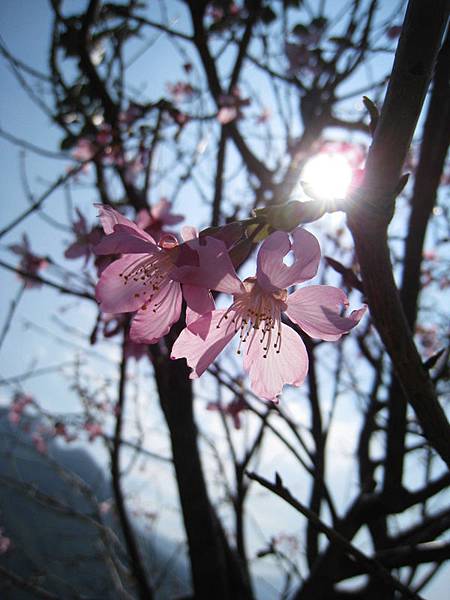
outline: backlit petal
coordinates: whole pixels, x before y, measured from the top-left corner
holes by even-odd
[[[185,242],[189,241],[198,237],[198,231],[195,227],[186,225],[181,228],[181,236],[183,241]]]
[[[145,232],[135,227],[131,227],[127,225],[117,224],[114,228],[113,232],[103,237],[101,241],[94,247],[95,254],[100,255],[131,253],[154,253],[157,249],[153,238]]]
[[[208,289],[202,287],[185,284],[183,286],[183,295],[186,301],[187,306],[186,313],[186,324],[189,325],[206,313],[213,311],[215,307],[214,301],[211,294]]]
[[[162,290],[150,303],[138,311],[132,322],[130,332],[130,338],[133,342],[150,344],[155,343],[169,332],[172,325],[179,319],[181,311],[182,297],[180,284],[176,282],[169,282]]]
[[[348,306],[348,299],[343,291],[332,286],[318,285],[299,289],[288,297],[286,315],[304,331],[313,338],[331,341],[336,340],[356,326],[364,314],[366,307],[354,311],[347,317],[341,317],[340,312],[342,307]]]
[[[272,233],[262,244],[257,256],[257,278],[259,285],[268,292],[273,292],[279,289],[285,289],[296,283],[300,283],[310,279],[317,273],[320,257],[320,246],[315,236],[302,228],[297,228],[292,233],[293,242],[292,246],[287,233],[279,231]],[[282,261],[291,249],[294,256],[294,262],[289,266]]]
[[[228,313],[228,319],[223,318],[227,310],[219,310],[205,315],[183,330],[173,345],[171,359],[186,358],[189,367],[194,369],[189,378],[193,379],[200,376],[216,358],[235,335],[235,325],[232,321],[232,315]]]
[[[225,245],[221,240],[206,236],[207,237],[193,239],[186,243],[190,252],[194,252],[198,258],[197,265],[184,264],[181,266],[176,266],[171,273],[171,278],[182,283],[186,283],[220,291],[232,294],[239,293],[242,289],[242,284],[235,271]],[[183,256],[183,244],[180,248],[180,257]]]
[[[114,232],[114,225],[121,224],[133,228],[137,228],[137,225],[117,211],[110,206],[102,204],[95,204],[99,211],[99,218],[104,231],[108,235]]]
[[[281,324],[281,345],[279,353],[272,347],[266,350],[263,344],[255,337],[252,344],[247,349],[244,356],[244,368],[249,373],[252,389],[255,394],[264,399],[276,402],[282,391],[283,386],[287,384],[299,387],[304,382],[308,369],[308,356],[303,342],[298,334],[291,327]]]
[[[96,288],[96,297],[100,305],[101,310],[108,313],[132,312],[142,307],[142,305],[149,301],[152,293],[152,289],[145,285],[145,282],[139,278],[136,282],[131,276],[126,284],[121,274],[132,266],[137,260],[147,258],[146,254],[137,255],[132,254],[125,256],[109,265],[102,273]],[[161,287],[167,282],[162,282],[160,286]]]

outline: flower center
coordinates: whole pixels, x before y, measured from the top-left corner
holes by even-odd
[[[287,290],[281,289],[273,293],[266,292],[259,286],[255,277],[249,277],[244,282],[245,292],[236,295],[233,303],[220,320],[228,318],[229,313],[234,312],[232,320],[235,325],[235,332],[240,331],[239,335],[240,339],[237,353],[241,354],[242,346],[248,342],[247,353],[254,342],[263,344],[264,353],[262,357],[267,358],[268,352],[273,348],[277,354],[280,353],[282,339],[281,332],[282,328],[281,317],[282,311],[286,309]]]
[[[167,279],[169,274],[172,269],[176,255],[168,250],[163,250],[153,254],[138,258],[127,266],[122,273],[118,274],[123,281],[124,286],[131,280],[135,282],[140,282],[143,287],[148,289],[141,291],[144,297],[145,305],[152,300],[153,296],[159,292],[161,287]],[[140,293],[136,292],[134,297],[139,297]]]

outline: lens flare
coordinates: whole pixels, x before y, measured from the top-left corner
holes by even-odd
[[[305,183],[314,196],[326,200],[331,200],[339,198],[344,198],[348,193],[353,177],[353,170],[347,158],[341,154],[335,154],[323,153],[315,156],[306,162],[301,175],[301,181]]]

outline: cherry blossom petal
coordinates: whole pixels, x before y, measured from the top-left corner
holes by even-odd
[[[173,214],[171,212],[172,205],[170,201],[166,198],[161,198],[160,201],[155,204],[151,211],[151,214],[153,218],[160,221],[165,225],[172,225],[177,224],[183,221],[184,217],[183,215]]]
[[[158,250],[152,237],[145,232],[134,227],[132,228],[127,225],[118,224],[114,226],[113,232],[105,236],[94,248],[95,255],[103,255],[127,253],[146,253],[151,254]]]
[[[82,242],[76,241],[67,248],[64,253],[65,258],[71,259],[75,259],[84,256],[89,253],[89,248],[87,244]]]
[[[132,322],[130,332],[130,339],[134,342],[142,344],[152,344],[156,342],[168,333],[171,327],[180,317],[182,301],[181,287],[178,282],[169,282],[158,295],[153,298],[152,302],[138,311]]]
[[[139,211],[136,216],[136,224],[140,229],[144,230],[151,225],[152,219],[150,212],[146,209],[144,208]]]
[[[132,228],[137,228],[136,224],[111,207],[107,205],[97,203],[93,205],[99,209],[99,219],[106,235],[113,233],[115,225],[120,224],[125,225]]]
[[[272,347],[265,351],[265,343],[260,343],[257,337],[253,339],[244,356],[244,369],[249,373],[253,393],[264,399],[277,402],[284,385],[288,384],[299,387],[304,381],[308,370],[308,356],[304,344],[299,335],[286,325],[281,324],[281,347],[279,353]]]
[[[175,342],[172,348],[171,359],[186,358],[189,367],[194,369],[189,378],[194,379],[200,377],[202,374],[215,359],[235,335],[235,323],[232,322],[232,315],[230,312],[227,319],[223,318],[227,310],[218,310],[207,314],[202,317],[183,330]]]
[[[195,227],[186,225],[181,228],[181,236],[184,242],[187,242],[192,240],[198,238],[198,231]]]
[[[257,278],[259,285],[268,292],[274,292],[279,289],[284,289],[296,283],[300,283],[310,279],[317,273],[320,257],[320,246],[314,235],[301,228],[297,228],[292,232],[293,242],[292,247],[287,233],[279,231],[272,233],[262,244],[257,257]],[[292,248],[295,260],[291,266],[286,265],[282,260]]]
[[[341,307],[348,307],[348,299],[343,291],[332,286],[316,285],[299,289],[288,297],[286,315],[311,337],[328,341],[335,341],[358,324],[366,310],[366,306],[352,312],[348,317],[342,317],[340,313]]]
[[[187,242],[182,246],[187,246],[189,250],[194,251],[198,260],[198,265],[190,265],[177,263],[171,273],[171,278],[180,282],[216,290],[232,294],[240,293],[243,289],[242,284],[236,273],[225,245],[221,240],[207,236],[203,238],[197,238]]]
[[[233,107],[221,107],[217,115],[217,120],[223,125],[227,124],[231,122],[237,118],[238,112],[237,108]]]
[[[183,295],[186,301],[187,306],[186,315],[186,324],[189,325],[205,314],[214,310],[215,306],[212,296],[208,289],[202,287],[189,285],[190,284],[183,284]]]
[[[133,254],[125,256],[109,265],[102,273],[96,288],[96,297],[102,311],[109,313],[114,313],[131,312],[141,308],[143,304],[150,300],[151,291],[140,278],[137,282],[131,276],[125,284],[124,278],[120,275],[135,262],[148,256],[147,254]],[[164,280],[159,286],[164,286],[169,280]]]

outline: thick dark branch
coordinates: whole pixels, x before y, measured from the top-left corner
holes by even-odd
[[[446,508],[422,520],[419,524],[415,524],[397,534],[396,536],[390,538],[389,543],[389,547],[393,547],[417,544],[432,541],[450,529],[450,509]]]
[[[380,211],[384,211],[388,214],[392,213],[394,201],[393,193],[399,180],[405,157],[409,147],[435,65],[436,57],[440,47],[448,16],[448,2],[444,0],[436,0],[431,11],[429,6],[421,0],[410,0],[407,11],[384,104],[371,148],[367,160],[364,190],[375,195],[376,203]]]
[[[253,29],[256,22],[261,4],[261,0],[253,0],[247,4],[249,4],[249,17],[248,17],[244,33],[239,41],[238,54],[231,75],[228,92],[231,92],[236,85],[237,85],[244,61],[247,55],[248,48],[252,38]]]
[[[413,194],[411,200],[411,211],[405,248],[404,267],[400,296],[409,326],[413,329],[416,317],[418,296],[420,291],[420,274],[426,228],[436,202],[437,193],[450,139],[450,87],[448,77],[448,67],[450,63],[450,32],[447,32],[446,38],[438,58],[427,116],[424,126],[420,155],[414,182]]]
[[[222,128],[218,147],[214,189],[214,196],[212,210],[211,226],[214,227],[219,225],[223,191],[223,180],[225,164],[226,148],[226,143],[227,137],[224,129]]]
[[[361,269],[364,287],[375,323],[393,363],[394,369],[406,396],[413,407],[427,439],[445,462],[450,466],[450,427],[436,396],[432,383],[417,351],[399,298],[393,275],[387,242],[386,230],[394,209],[395,191],[400,177],[402,165],[413,134],[439,48],[448,14],[448,3],[443,0],[435,2],[432,13],[421,0],[411,0],[407,13],[386,98],[368,158],[365,179],[357,200],[349,208],[349,226],[352,232]]]
[[[172,361],[162,354],[155,344],[151,348],[153,355],[156,381],[162,409],[169,428],[174,465],[183,516],[189,547],[193,584],[196,598],[226,600],[231,597],[242,598],[251,598],[251,594],[234,556],[229,547],[220,523],[210,502],[201,463],[197,441],[197,428],[194,420],[192,387],[189,379],[187,365],[181,361]]]
[[[101,79],[95,67],[92,62],[89,51],[91,46],[91,35],[90,28],[95,23],[95,19],[101,6],[101,0],[90,0],[89,4],[83,18],[79,49],[80,61],[80,67],[88,79],[96,93],[101,100],[104,108],[107,121],[114,127],[116,125],[118,114],[118,110],[107,89],[105,84]]]
[[[309,342],[306,346],[308,351],[309,361],[309,367],[307,379],[308,383],[309,391],[308,397],[310,405],[311,415],[311,433],[314,440],[315,449],[312,457],[314,464],[314,474],[309,502],[309,509],[316,514],[320,516],[322,501],[324,494],[325,458],[325,437],[323,429],[316,369],[315,364],[314,346]],[[317,529],[312,521],[308,521],[307,534],[307,557],[308,563],[311,569],[317,557],[319,550],[319,538]]]
[[[373,557],[387,569],[397,569],[403,567],[412,567],[427,563],[434,562],[441,563],[450,559],[450,543],[444,543],[434,542],[413,546],[409,546],[380,551]],[[363,574],[366,572],[359,564],[349,561],[341,566],[340,575],[340,579],[345,579]]]
[[[122,488],[120,464],[120,455],[122,435],[123,418],[125,409],[126,389],[126,370],[127,364],[125,348],[126,342],[124,337],[122,353],[122,358],[120,366],[120,374],[118,394],[118,398],[116,406],[116,420],[111,455],[111,477],[115,503],[130,559],[130,567],[135,578],[141,600],[152,600],[153,596],[153,591],[148,581],[135,533],[131,522],[128,515]]]
[[[410,329],[414,332],[420,289],[423,247],[427,225],[436,201],[437,192],[447,152],[450,135],[450,91],[448,79],[448,66],[450,62],[450,35],[447,31],[447,36],[438,58],[427,116],[425,121],[419,161],[415,177],[410,216],[403,263],[404,267],[400,292],[400,298]],[[397,485],[401,485],[403,474],[403,463],[405,451],[406,418],[407,404],[398,381],[394,376],[391,386],[389,397],[389,413],[385,475],[384,486],[388,489],[394,490]]]

